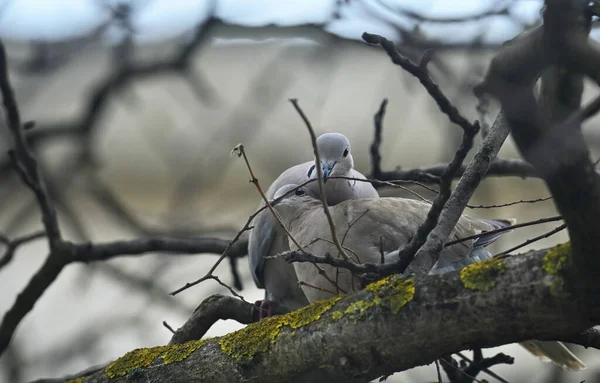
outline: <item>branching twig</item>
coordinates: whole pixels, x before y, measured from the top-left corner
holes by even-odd
[[[282,221],[280,216],[273,208],[271,203],[261,188],[258,180],[255,176],[242,144],[238,144],[233,150],[232,153],[235,152],[239,154],[237,155],[243,157],[251,177],[250,182],[254,184],[262,198],[265,203],[265,207],[269,209],[270,212],[275,218],[286,234],[299,249],[304,252],[304,249],[299,243],[292,235]],[[339,288],[336,283],[332,280],[320,266],[315,264],[315,266],[320,274],[324,276],[334,287]],[[282,198],[286,196],[285,195],[280,197]],[[286,195],[291,192],[290,190]]]
[[[460,126],[465,131],[471,131],[480,129],[476,125],[471,123],[468,119],[461,115],[459,111],[443,93],[435,82],[431,78],[427,72],[426,65],[430,54],[425,54],[422,59],[420,64],[415,64],[409,59],[403,56],[397,51],[394,43],[381,36],[364,32],[362,36],[363,40],[370,44],[378,44],[384,49],[394,64],[400,65],[403,69],[417,78],[437,104],[441,111],[449,117],[450,121]]]
[[[6,246],[6,250],[0,259],[0,269],[7,265],[12,259],[18,247],[26,243],[46,236],[45,231],[39,231],[31,234],[16,238],[13,240],[9,240],[3,235],[0,241]]]
[[[567,228],[566,224],[563,224],[548,232],[530,239],[529,239],[522,243],[502,252],[496,255],[496,257],[503,256],[528,245],[535,242],[549,237]]]

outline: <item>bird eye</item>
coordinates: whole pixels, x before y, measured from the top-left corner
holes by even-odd
[[[350,149],[346,148],[343,153],[343,156],[344,158],[348,156],[349,152],[349,150]]]
[[[295,195],[298,196],[302,196],[306,194],[304,190],[300,189],[296,189],[298,190],[295,190]]]

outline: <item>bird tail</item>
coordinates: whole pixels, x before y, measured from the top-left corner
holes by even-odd
[[[546,341],[530,340],[519,344],[529,352],[540,359],[541,361],[548,362],[550,361],[562,368],[571,371],[578,371],[586,369],[586,365],[570,351],[560,342],[556,341]]]

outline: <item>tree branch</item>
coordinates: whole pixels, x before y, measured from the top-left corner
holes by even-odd
[[[168,252],[192,254],[205,253],[222,254],[229,244],[230,240],[209,237],[189,238],[167,237],[158,237],[153,237],[103,243],[90,243],[74,245],[75,260],[86,262],[107,260],[116,257],[131,255],[141,255],[153,252]],[[228,256],[234,258],[244,257],[247,253],[247,240],[235,242],[228,251]]]
[[[203,342],[170,346],[156,351],[149,366],[122,363],[122,370],[106,370],[123,372],[111,379],[102,371],[84,379],[83,383],[162,381],[166,379],[173,383],[186,382],[218,382],[241,381],[284,382],[292,379],[296,382],[344,381],[363,382],[420,365],[428,364],[441,357],[468,348],[491,347],[531,339],[552,340],[573,338],[573,333],[580,333],[600,322],[600,301],[575,295],[559,294],[552,286],[560,276],[547,274],[542,266],[548,249],[500,261],[502,272],[485,275],[493,280],[491,289],[482,292],[470,277],[458,273],[403,279],[394,276],[371,285],[365,290],[327,301],[321,301],[286,315],[268,318],[231,334]],[[477,321],[465,321],[463,313],[477,313]],[[169,355],[184,355],[171,363],[165,363]],[[431,328],[443,328],[445,336],[441,337]],[[564,284],[564,292],[570,291],[571,285]],[[354,310],[360,303],[365,310]],[[132,353],[125,359],[135,360]],[[361,345],[348,348],[349,344]]]
[[[205,299],[195,310],[191,317],[187,320],[185,324],[174,333],[169,344],[181,344],[188,341],[201,339],[214,323],[220,320],[225,320],[232,319],[243,324],[249,324],[257,321],[258,319],[256,308],[254,305],[232,297],[218,294],[214,294]]]
[[[427,240],[415,255],[415,259],[406,272],[426,275],[438,260],[440,253],[473,194],[483,179],[492,161],[497,154],[508,135],[510,130],[504,119],[502,111],[497,117],[489,133],[484,140],[480,148],[468,166],[449,198],[441,212],[437,225],[428,235]]]

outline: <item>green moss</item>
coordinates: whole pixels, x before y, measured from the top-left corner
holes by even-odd
[[[317,320],[342,298],[341,295],[330,299],[318,301],[308,306],[284,315],[267,318],[255,323],[251,324],[240,330],[228,334],[221,338],[218,343],[221,347],[222,351],[244,363],[249,363],[257,353],[266,352],[272,343],[273,344],[281,333],[281,328],[285,326],[295,329],[305,326]]]
[[[548,251],[544,257],[542,263],[542,267],[547,273],[553,275],[557,275],[565,267],[569,257],[571,248],[570,247],[570,242],[566,242],[566,243],[558,245]]]
[[[414,280],[410,279],[405,279],[395,276],[390,276],[370,284],[365,289],[371,292],[374,294],[373,301],[374,305],[379,306],[383,306],[389,308],[393,314],[397,314],[400,310],[414,298],[415,290]]]
[[[85,378],[86,377],[81,377],[79,378],[73,379],[63,382],[66,383],[82,383]]]
[[[508,267],[504,261],[496,258],[492,258],[484,261],[478,262],[463,268],[460,272],[460,278],[465,288],[476,290],[488,291],[496,285],[495,277],[502,274],[507,270]]]
[[[109,365],[105,370],[106,374],[111,378],[121,377],[133,372],[138,369],[149,366],[154,360],[160,356],[164,364],[168,364],[181,361],[187,358],[193,352],[216,338],[206,338],[208,339],[196,340],[180,344],[152,347],[153,348],[141,348],[129,352]]]

